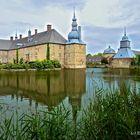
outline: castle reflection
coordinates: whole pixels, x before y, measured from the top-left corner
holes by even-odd
[[[85,70],[81,69],[79,70],[71,70],[51,71],[35,71],[17,72],[1,71],[0,74],[0,96],[4,96],[11,95],[11,98],[16,98],[22,102],[25,98],[29,100],[29,105],[32,106],[32,101],[36,101],[36,107],[39,104],[47,105],[49,110],[53,107],[58,106],[67,96],[69,100],[69,102],[72,106],[74,108],[79,110],[81,105],[81,98],[84,93],[85,93],[86,87],[86,74]]]

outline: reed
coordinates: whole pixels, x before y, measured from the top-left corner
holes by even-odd
[[[4,118],[0,125],[0,140],[25,140],[29,139],[38,140],[95,140],[121,140],[128,139],[126,140],[138,139],[139,136],[136,134],[140,133],[140,110],[139,112],[140,104],[140,94],[132,92],[129,87],[122,85],[119,89],[112,91],[101,89],[96,90],[95,94],[95,98],[92,100],[87,108],[81,110],[82,114],[76,122],[72,116],[72,111],[69,109],[62,106],[55,108],[51,111],[43,110],[45,111],[39,111],[33,114],[26,114],[18,115],[18,111],[10,117]],[[13,116],[16,115],[16,117]]]

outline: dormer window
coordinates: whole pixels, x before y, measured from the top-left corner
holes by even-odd
[[[32,42],[33,38],[28,38],[28,42]]]

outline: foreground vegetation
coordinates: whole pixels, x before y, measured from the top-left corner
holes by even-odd
[[[22,61],[24,60],[20,60],[19,63],[12,63],[2,64],[0,65],[0,69],[34,69],[41,70],[46,69],[61,68],[61,63],[60,65],[59,61],[55,60],[48,60],[38,61],[26,62],[26,63]]]
[[[16,118],[12,116],[8,118],[3,118],[0,124],[0,139],[5,140],[9,139],[12,140],[16,140],[14,139],[21,140],[31,139],[40,140],[98,140],[130,140],[137,139],[140,134],[140,93],[136,95],[135,91],[131,91],[129,88],[124,85],[119,89],[114,91],[105,91],[101,89],[96,90],[94,99],[90,102],[89,106],[85,109],[83,109],[79,115],[78,119],[73,118],[73,113],[70,109],[66,109],[63,105],[56,108],[49,112],[47,110],[43,111],[39,111],[33,114],[24,114],[20,115],[20,116],[16,114]]]

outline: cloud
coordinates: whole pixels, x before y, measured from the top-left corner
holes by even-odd
[[[32,3],[36,6],[41,6],[42,7],[47,6],[45,7],[53,6],[51,7],[55,6],[54,7],[56,6],[70,8],[70,9],[74,7],[79,8],[77,9],[82,9],[84,6],[86,2],[86,0],[75,0],[77,1],[73,0],[66,0],[68,1],[64,0],[53,0],[53,3],[52,0],[32,0]]]
[[[1,19],[0,24],[0,38],[9,38],[10,35],[14,35],[17,29],[18,33],[22,33],[23,35],[27,35],[27,31],[29,28],[33,31],[36,27],[40,31],[46,30],[45,24],[46,25],[51,23],[56,30],[58,30],[66,39],[68,34],[71,29],[71,21],[73,14],[73,7],[76,6],[76,12],[77,20],[78,24],[82,26],[83,39],[87,44],[87,52],[95,53],[99,52],[103,52],[103,50],[110,44],[116,51],[119,46],[119,42],[122,36],[123,32],[123,27],[126,26],[128,31],[128,35],[132,41],[132,47],[138,49],[140,44],[139,38],[140,34],[140,14],[139,16],[140,10],[140,0],[124,0],[120,2],[120,0],[76,0],[72,0],[68,1],[64,0],[22,0],[1,0],[0,9],[0,15]]]

